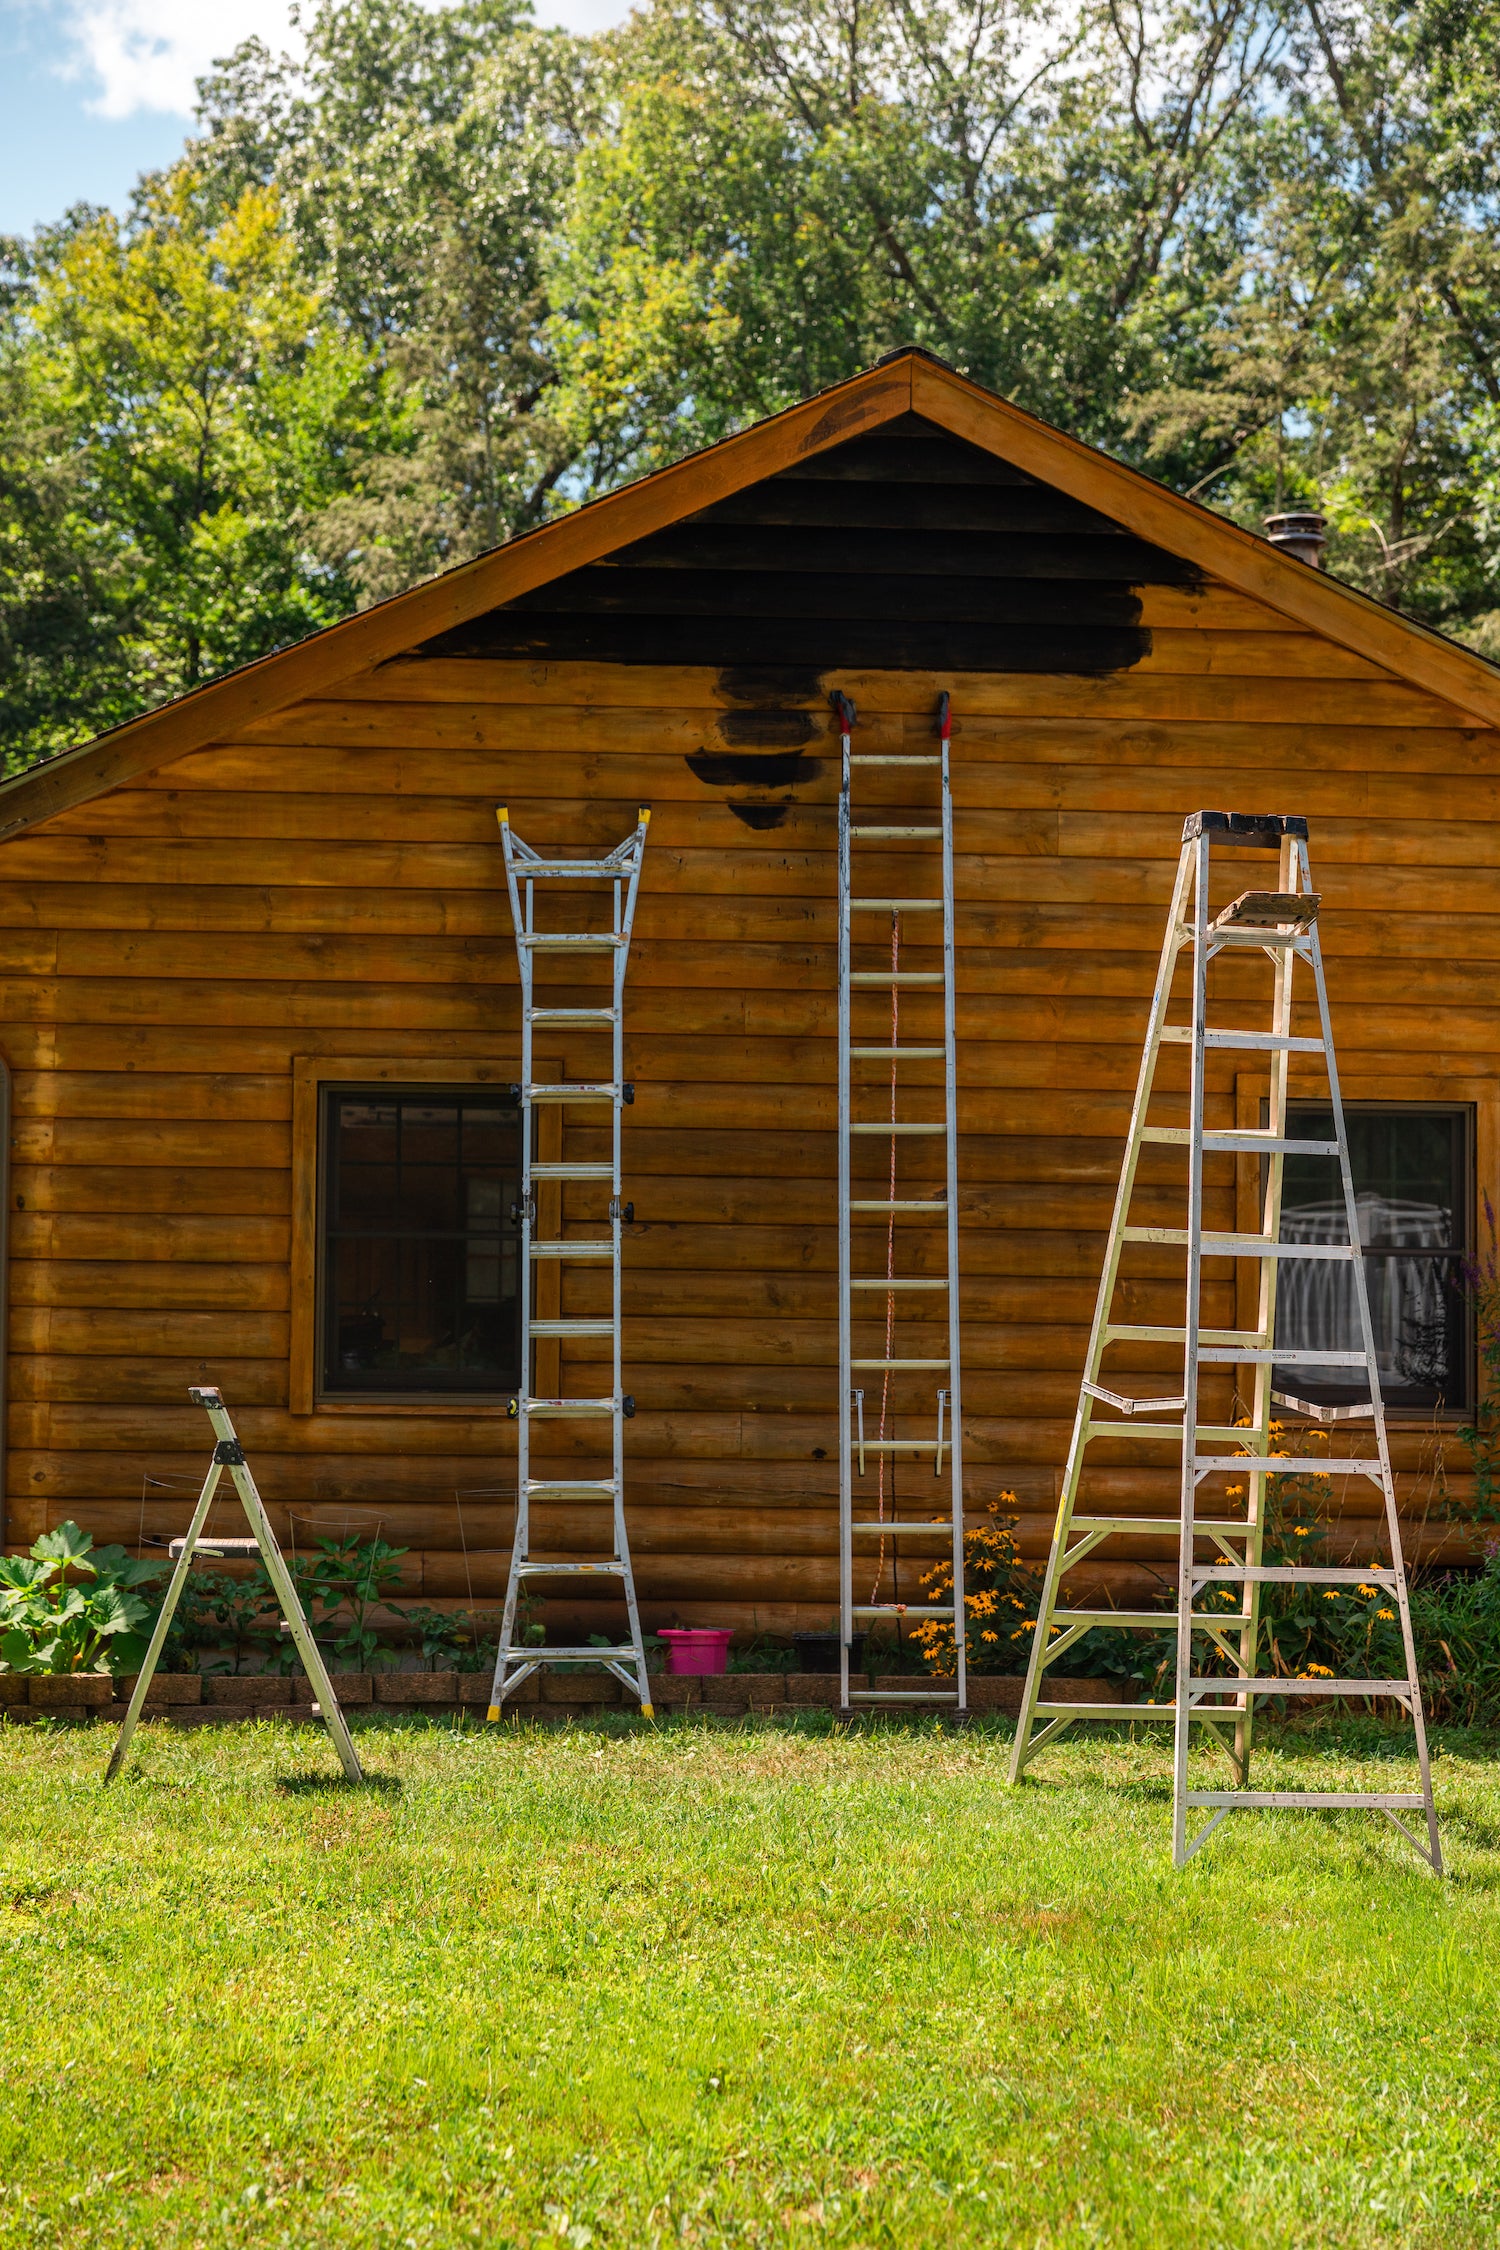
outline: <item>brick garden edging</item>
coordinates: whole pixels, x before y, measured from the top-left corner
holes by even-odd
[[[148,1690],[145,1709],[183,1727],[224,1724],[264,1715],[310,1722],[313,1691],[305,1676],[258,1674],[214,1675],[157,1673]],[[652,1675],[653,1700],[658,1711],[697,1709],[729,1716],[834,1710],[839,1704],[839,1678],[831,1674],[734,1673],[705,1676]],[[344,1708],[377,1706],[442,1716],[489,1706],[490,1674],[486,1673],[386,1672],[333,1674],[334,1688]],[[114,1716],[129,1700],[135,1680],[97,1675],[28,1676],[0,1673],[0,1715],[18,1718],[45,1711]],[[548,1724],[634,1704],[618,1682],[606,1674],[548,1672],[533,1676],[507,1698],[505,1707]],[[970,1710],[1014,1714],[1020,1709],[1022,1678],[979,1676],[969,1680]],[[1113,1682],[1083,1679],[1051,1679],[1049,1701],[1125,1701]],[[907,1675],[875,1678],[875,1689],[909,1693],[927,1684],[941,1690],[953,1682]],[[924,1716],[923,1705],[907,1705],[905,1710]],[[926,1715],[941,1715],[944,1706],[933,1705]]]

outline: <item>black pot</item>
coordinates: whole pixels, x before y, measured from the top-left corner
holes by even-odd
[[[840,1635],[836,1632],[794,1634],[792,1638],[799,1671],[811,1674],[837,1674],[840,1669]],[[850,1642],[850,1673],[864,1672],[864,1633],[855,1633]]]

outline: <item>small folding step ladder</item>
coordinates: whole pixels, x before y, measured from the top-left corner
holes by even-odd
[[[1305,819],[1203,812],[1187,818],[1011,1765],[1012,1782],[1044,1743],[1076,1719],[1145,1720],[1174,1725],[1174,1862],[1181,1867],[1232,1810],[1367,1807],[1384,1812],[1438,1874],[1442,1866],[1389,1447],[1323,969]],[[1404,1706],[1414,1729],[1421,1793],[1252,1791],[1248,1781],[1256,1699],[1312,1696],[1389,1697]],[[1259,1588],[1266,1583],[1380,1587],[1398,1612],[1406,1670],[1401,1678],[1284,1677],[1259,1671]],[[1380,1490],[1391,1561],[1357,1568],[1262,1564],[1268,1477],[1311,1473],[1368,1477]],[[1046,1699],[1044,1672],[1093,1626],[1161,1629],[1176,1623],[1175,1695],[1172,1704],[1081,1704]],[[1061,1578],[1119,1534],[1175,1536],[1179,1546],[1176,1621],[1160,1612],[1058,1606]],[[1169,1518],[1074,1513],[1090,1442],[1126,1436],[1180,1450],[1179,1514]],[[1276,1345],[1277,1265],[1293,1258],[1332,1261],[1350,1268],[1360,1350]],[[1116,1320],[1112,1311],[1125,1244],[1168,1246],[1186,1251],[1186,1318],[1181,1328]],[[1339,1244],[1280,1241],[1285,1156],[1338,1158],[1345,1234]],[[1229,1051],[1261,1056],[1268,1071],[1267,1123],[1255,1129],[1205,1130],[1205,1057]],[[1209,965],[1263,949],[1275,969],[1270,1031],[1218,1028],[1208,1022]],[[1204,1229],[1204,1161],[1223,1154],[1260,1157],[1264,1170],[1261,1232],[1215,1232]],[[1143,1146],[1180,1150],[1186,1169],[1186,1228],[1128,1223]],[[1323,1423],[1369,1422],[1375,1450],[1339,1458],[1272,1453],[1272,1405]],[[1102,1360],[1112,1346],[1181,1345],[1182,1390],[1164,1398],[1128,1395],[1104,1382]],[[1202,1326],[1203,1258],[1254,1264],[1257,1308],[1253,1330]],[[1287,1136],[1288,1081],[1291,1056],[1321,1057],[1335,1133],[1330,1141]],[[1278,852],[1277,890],[1248,890],[1215,913],[1210,900],[1211,853],[1216,845]],[[1253,1409],[1247,1425],[1199,1419],[1202,1371],[1253,1367]],[[1146,1122],[1161,1046],[1190,1048],[1187,1125]],[[1322,1407],[1273,1389],[1276,1371],[1336,1367],[1369,1396],[1353,1406]],[[1229,1749],[1239,1786],[1231,1791],[1188,1788],[1189,1726],[1196,1719]],[[1320,1035],[1292,1035],[1293,970],[1300,961],[1311,968]],[[1192,958],[1192,1021],[1167,1023],[1174,970],[1184,952]],[[1195,1605],[1214,1588],[1237,1589],[1239,1609],[1206,1613]],[[1199,1673],[1195,1643],[1207,1642],[1231,1665],[1228,1674]],[[1245,1488],[1245,1514],[1239,1515],[1220,1479]],[[1399,1816],[1405,1811],[1424,1815],[1426,1843]],[[1190,1838],[1187,1816],[1200,1807],[1211,1816]]]
[[[312,1713],[323,1718],[347,1778],[355,1783],[365,1779],[338,1700],[221,1394],[215,1387],[189,1389],[189,1400],[207,1411],[215,1440],[214,1454],[186,1535],[169,1544],[175,1566],[105,1776],[106,1783],[114,1779],[123,1766],[187,1576],[196,1556],[261,1558],[282,1610],[284,1621],[316,1695]],[[219,1538],[205,1535],[204,1526],[226,1467],[253,1529],[251,1538]]]
[[[838,815],[838,1194],[839,1199],[840,1505],[839,1509],[841,1709],[847,1719],[855,1706],[948,1705],[967,1716],[959,1286],[954,956],[953,817],[949,766],[951,700],[941,696],[934,751],[872,754],[852,751],[856,706],[837,691],[832,697],[841,734],[842,776]],[[936,1520],[895,1520],[895,1463],[904,1458],[932,1462],[934,1478],[947,1477],[945,1516],[951,1533],[952,1601],[943,1605],[877,1600],[888,1542],[913,1533],[932,1537]],[[954,1623],[956,1686],[883,1692],[849,1687],[850,1647],[857,1624],[906,1616]],[[938,804],[923,817],[855,819],[854,769],[912,769],[937,786]],[[874,865],[888,865],[891,848],[909,857],[912,845],[932,845],[938,888],[919,896],[865,895],[893,887],[873,875],[855,891],[854,847],[879,846]],[[900,1193],[897,1149],[905,1141],[941,1139],[945,1150],[942,1193]],[[899,1116],[902,1064],[934,1061],[942,1062],[941,1116],[919,1121]],[[942,1000],[942,1040],[899,1042],[901,1001],[908,990]],[[943,1355],[904,1356],[898,1349],[897,1307],[909,1305],[924,1326],[941,1317],[946,1333]],[[941,967],[900,966],[906,917],[940,918]],[[854,1140],[886,1143],[889,1159],[884,1195],[855,1194]],[[854,1272],[853,1219],[885,1221],[885,1273]],[[854,1076],[853,1065],[882,1062],[888,1075],[889,1115],[883,1120],[853,1114],[879,1082]],[[885,1001],[883,1040],[854,1026],[855,999],[878,995]],[[864,957],[885,922],[890,967],[854,967],[855,945]],[[877,1507],[855,1499],[855,1480],[865,1480],[874,1457]],[[882,1351],[871,1351],[872,1301],[883,1308]],[[855,1598],[867,1568],[875,1572],[869,1601]],[[891,1465],[892,1516],[886,1513],[886,1463]],[[878,1404],[867,1414],[866,1391],[878,1383]],[[916,1434],[913,1425],[931,1412],[930,1434]],[[896,1273],[898,1237],[906,1271]],[[935,1259],[940,1273],[917,1270]]]
[[[624,1420],[634,1414],[634,1400],[623,1393],[621,1359],[621,1239],[632,1208],[621,1201],[621,1116],[635,1089],[624,1081],[623,1006],[626,967],[650,812],[641,808],[635,832],[605,856],[545,860],[513,832],[505,807],[498,817],[518,956],[522,1009],[522,1082],[514,1090],[522,1109],[522,1181],[518,1208],[521,1384],[511,1409],[518,1422],[517,1515],[488,1719],[496,1721],[506,1696],[536,1671],[558,1664],[599,1663],[637,1696],[644,1716],[653,1715],[624,1515]],[[517,1608],[526,1591],[544,1580],[620,1580],[628,1619],[629,1642],[614,1646],[515,1648]],[[614,1547],[608,1559],[544,1561],[531,1554],[531,1505],[535,1501],[609,1502]],[[609,1396],[543,1397],[533,1395],[533,1344],[543,1339],[610,1339],[612,1384]],[[531,1428],[536,1420],[609,1424],[612,1469],[608,1478],[531,1475]],[[571,1161],[536,1162],[533,1146],[533,1112],[543,1103],[611,1113],[611,1154],[608,1163]],[[538,1318],[533,1314],[534,1268],[539,1261],[609,1266],[611,1287],[609,1316]],[[533,1034],[539,1025],[612,1042],[609,1079],[539,1083],[534,1075]],[[537,1239],[536,1185],[553,1181],[590,1184],[608,1194],[606,1233],[595,1216],[590,1238]],[[613,962],[609,1005],[552,1005],[535,999],[535,964],[540,956],[563,965],[603,953]],[[536,884],[601,884],[610,885],[611,913],[608,928],[561,931],[536,927]]]

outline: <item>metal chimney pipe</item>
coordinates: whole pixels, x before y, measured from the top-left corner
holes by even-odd
[[[1273,544],[1286,550],[1311,567],[1322,569],[1327,535],[1325,515],[1314,511],[1278,514],[1264,519],[1266,537]]]

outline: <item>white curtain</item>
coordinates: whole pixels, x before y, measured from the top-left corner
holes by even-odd
[[[1366,1260],[1365,1272],[1382,1387],[1428,1386],[1443,1380],[1448,1312],[1442,1263],[1400,1257]],[[1287,1260],[1280,1265],[1277,1295],[1276,1343],[1280,1348],[1362,1351],[1351,1266],[1343,1262]],[[1361,1243],[1399,1250],[1443,1252],[1453,1243],[1453,1215],[1450,1208],[1363,1192],[1356,1197]],[[1345,1207],[1342,1200],[1283,1209],[1280,1234],[1282,1242],[1339,1243],[1349,1240]],[[1362,1380],[1362,1371],[1335,1366],[1284,1371],[1290,1389]]]

